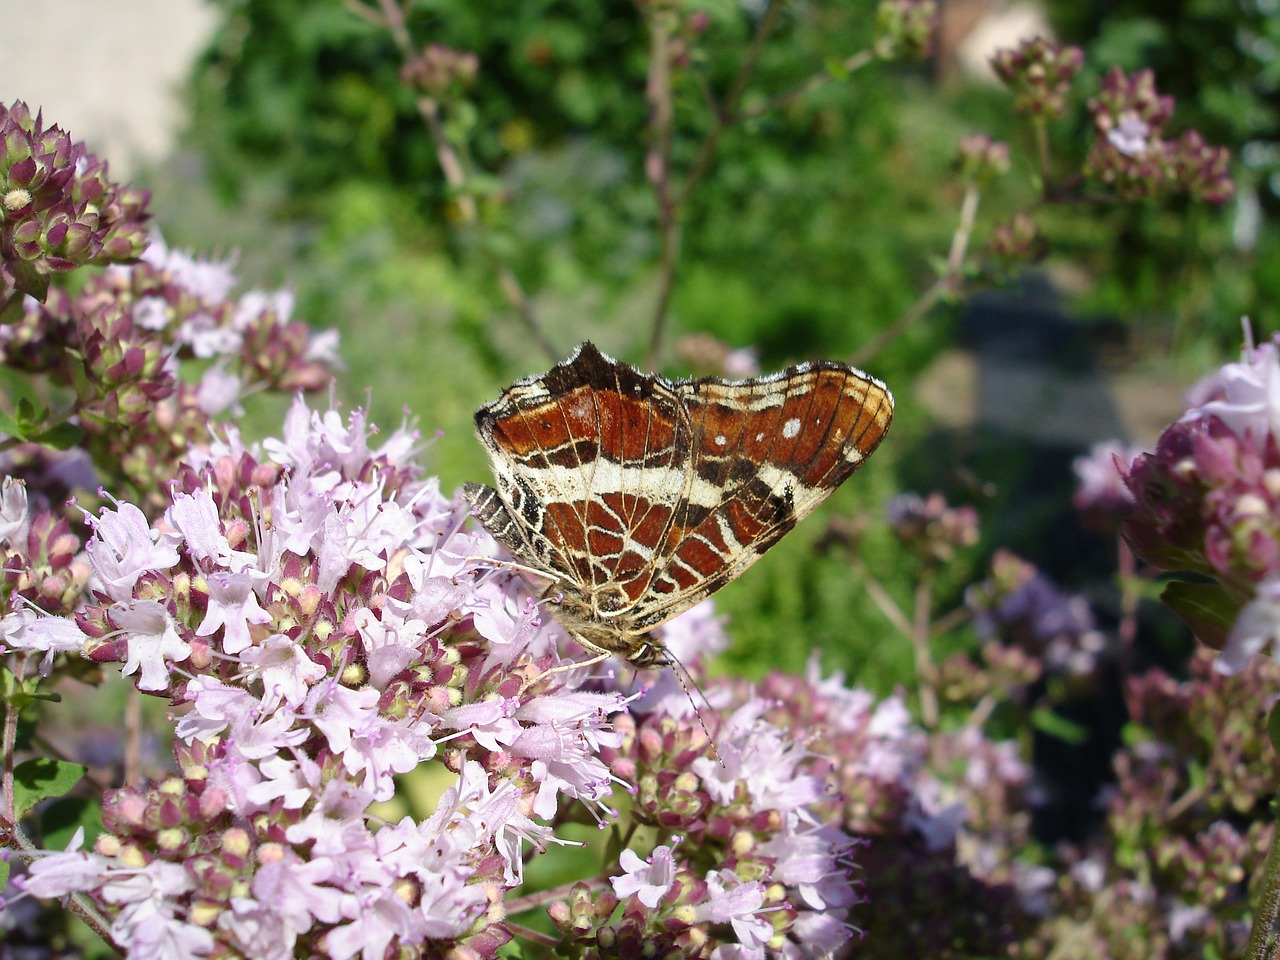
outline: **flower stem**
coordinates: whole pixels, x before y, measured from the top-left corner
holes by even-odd
[[[946,271],[896,320],[874,337],[852,356],[851,361],[855,366],[861,366],[912,326],[945,297],[959,293],[963,286],[961,272],[976,220],[980,192],[971,186],[963,197],[958,223],[948,254]]]
[[[939,705],[936,687],[936,675],[930,649],[931,626],[929,617],[932,601],[930,577],[924,576],[917,586],[915,596],[914,622],[911,634],[914,651],[922,723],[929,730],[935,729],[939,719]]]
[[[592,890],[599,890],[607,886],[607,879],[598,877],[582,881],[576,881],[526,895],[506,901],[504,908],[508,916],[515,916],[544,905],[567,898],[577,884],[582,883]]]
[[[1263,870],[1262,884],[1254,914],[1253,923],[1245,956],[1247,960],[1266,960],[1271,954],[1274,943],[1273,927],[1280,909],[1280,831],[1273,828],[1272,837]]]

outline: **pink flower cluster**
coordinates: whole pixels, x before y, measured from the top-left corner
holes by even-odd
[[[847,912],[858,897],[849,870],[853,844],[830,794],[831,766],[804,749],[759,696],[709,688],[716,705],[699,719],[668,670],[637,713],[627,713],[636,696],[586,670],[558,670],[561,632],[513,573],[489,560],[497,546],[484,531],[468,532],[466,507],[417,473],[415,434],[401,428],[375,445],[362,415],[315,414],[297,400],[280,438],[249,450],[233,428],[182,465],[156,522],[130,503],[114,503],[93,516],[79,579],[29,573],[43,554],[55,572],[75,566],[75,538],[27,511],[22,485],[9,483],[0,497],[0,524],[25,601],[0,621],[0,653],[38,652],[47,667],[65,653],[119,665],[141,690],[172,700],[177,773],[159,782],[111,791],[103,807],[104,832],[90,846],[39,856],[22,882],[34,897],[87,894],[110,921],[113,940],[135,956],[198,955],[382,957],[388,949],[490,956],[514,935],[501,904],[522,881],[527,854],[560,843],[551,826],[576,801],[600,821],[615,817],[615,786],[633,791],[625,806],[637,823],[665,831],[665,842],[632,850],[604,869],[635,922],[586,931],[557,905],[551,915],[566,931],[593,940],[665,937],[704,957],[820,956],[848,940]],[[434,765],[449,784],[431,817],[379,823],[369,807],[394,796],[397,778],[423,764]],[[667,627],[670,648],[692,666],[723,640],[718,621],[701,607]],[[890,755],[907,731],[904,712],[873,764],[888,781],[919,767]],[[91,599],[77,609],[50,599],[76,595],[91,573]]]
[[[327,384],[337,363],[335,332],[316,334],[292,316],[292,296],[288,291],[232,293],[235,282],[231,264],[196,260],[154,238],[137,265],[112,267],[87,281],[75,297],[55,289],[43,305],[28,297],[16,323],[0,327],[0,363],[45,378],[56,386],[76,390],[74,404],[60,427],[76,429],[83,447],[106,475],[122,474],[141,490],[160,491],[191,444],[204,440],[210,418],[238,412],[240,398],[255,390],[316,390]],[[50,443],[55,428],[37,421],[28,438]],[[145,504],[158,510],[163,502]]]
[[[1220,669],[1238,670],[1252,654],[1280,642],[1280,449],[1276,446],[1280,419],[1280,341],[1273,340],[1245,350],[1240,362],[1229,364],[1194,389],[1191,409],[1163,433],[1154,452],[1135,458],[1126,480],[1135,500],[1134,515],[1125,523],[1125,535],[1139,557],[1165,570],[1192,571],[1213,578],[1217,584],[1173,584],[1165,599],[1190,621],[1202,640],[1222,649]]]
[[[41,897],[88,891],[107,909],[121,945],[166,943],[185,952],[284,957],[323,946],[326,956],[382,956],[385,945],[466,938],[476,952],[489,955],[507,936],[486,913],[495,890],[520,883],[523,843],[544,844],[560,796],[601,804],[613,785],[597,750],[616,739],[605,719],[622,705],[622,695],[563,686],[531,692],[553,657],[537,608],[514,600],[506,575],[473,559],[493,549],[487,536],[460,532],[467,514],[410,466],[416,437],[401,429],[373,449],[362,416],[313,415],[299,401],[264,460],[241,445],[234,430],[184,468],[173,486],[170,506],[155,525],[127,502],[100,512],[86,547],[96,597],[71,620],[24,610],[5,617],[5,645],[11,649],[79,650],[98,662],[120,662],[139,688],[174,700],[180,774],[149,789],[111,793],[95,850],[48,856],[33,864],[26,888]],[[434,758],[457,776],[432,819],[373,827],[367,807],[394,794],[394,777]]]
[[[1014,109],[1019,115],[1047,119],[1057,119],[1065,111],[1071,83],[1083,64],[1083,51],[1077,47],[1069,46],[1063,47],[1041,36],[1022,41],[1016,48],[999,50],[992,58],[991,65],[998,78],[1015,94]]]
[[[1157,93],[1153,73],[1147,69],[1129,76],[1114,66],[1104,78],[1099,96],[1089,101],[1095,128],[1095,141],[1085,167],[1086,174],[1112,186],[1121,197],[1135,199],[1171,192],[1187,192],[1193,199],[1223,204],[1234,195],[1234,183],[1229,174],[1230,150],[1207,144],[1202,135],[1192,128],[1176,140],[1163,140],[1163,126],[1173,116],[1174,98]]]
[[[6,108],[0,104],[0,299],[8,300],[14,291],[44,298],[51,274],[64,273],[91,262],[125,262],[137,257],[145,246],[148,191],[120,187],[110,179],[107,165],[56,125],[45,127],[42,115],[32,116],[29,107],[20,100]]]

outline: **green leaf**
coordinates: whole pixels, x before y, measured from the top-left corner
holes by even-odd
[[[1273,748],[1280,754],[1280,702],[1277,702],[1272,708],[1268,714],[1267,727],[1268,732]]]
[[[64,421],[47,430],[29,437],[31,440],[57,450],[67,450],[77,446],[84,436],[84,430],[75,424]]]
[[[33,265],[18,258],[11,258],[6,260],[6,265],[12,277],[15,288],[22,293],[29,295],[41,303],[45,302],[50,282],[49,275],[38,272]]]
[[[42,702],[51,703],[61,702],[60,694],[49,692],[40,692],[16,691],[6,699],[10,707],[16,710],[21,710],[34,703]]]
[[[1055,713],[1050,709],[1040,708],[1033,711],[1031,716],[1032,724],[1037,730],[1070,744],[1077,745],[1085,743],[1090,737],[1088,729]]]
[[[50,758],[37,758],[18,765],[14,770],[14,795],[15,815],[20,818],[33,806],[43,800],[66,795],[84,775],[86,768],[80,765]]]
[[[1225,644],[1227,635],[1239,612],[1239,603],[1234,599],[1217,583],[1193,583],[1185,581],[1171,581],[1161,595],[1162,601],[1188,624],[1199,640],[1219,651]]]
[[[23,397],[19,399],[16,410],[16,418],[19,424],[28,427],[39,419],[35,405],[31,401],[28,397]]]
[[[101,805],[87,797],[60,797],[41,809],[39,816],[40,834],[43,846],[50,850],[66,850],[77,829],[84,829],[84,846],[88,848],[103,830]]]
[[[0,433],[25,441],[26,437],[16,420],[8,413],[0,408]]]
[[[1186,767],[1187,778],[1192,789],[1201,790],[1205,788],[1208,780],[1208,770],[1204,763],[1196,760],[1188,760]]]
[[[23,305],[23,297],[15,291],[3,304],[0,308],[0,324],[6,325],[11,324],[16,324],[24,318],[25,313]]]
[[[844,65],[844,61],[838,57],[832,57],[825,60],[824,65],[825,71],[832,79],[839,80],[847,79],[849,75],[849,71]]]

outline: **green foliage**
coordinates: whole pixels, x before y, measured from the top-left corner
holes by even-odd
[[[86,769],[80,765],[50,758],[37,758],[20,763],[14,770],[14,801],[15,815],[20,818],[35,805],[43,800],[64,796],[84,776]]]
[[[1239,612],[1240,601],[1232,596],[1218,583],[1192,582],[1176,580],[1168,582],[1160,598],[1185,621],[1199,640],[1216,649],[1221,649]]]
[[[245,252],[243,272],[298,284],[298,316],[342,330],[348,372],[339,386],[346,403],[368,406],[375,422],[395,423],[406,408],[435,439],[430,458],[446,489],[488,474],[471,432],[471,412],[510,379],[550,365],[495,281],[496,264],[506,265],[524,288],[542,329],[560,356],[587,336],[622,358],[639,362],[652,320],[660,244],[657,203],[644,166],[652,144],[645,90],[650,38],[640,7],[620,0],[556,0],[514,5],[443,0],[413,5],[405,26],[416,51],[436,43],[477,55],[475,85],[441,102],[441,122],[470,172],[461,192],[447,183],[414,93],[398,79],[402,55],[389,35],[332,0],[222,0],[224,25],[194,74],[195,110],[188,139],[223,198],[236,204],[239,217],[224,225]],[[766,371],[807,355],[850,356],[893,322],[933,282],[956,227],[963,189],[950,168],[959,138],[982,129],[1014,145],[1014,170],[983,194],[972,246],[985,244],[993,219],[1034,204],[1039,184],[1033,127],[1010,113],[1007,92],[962,84],[941,94],[920,68],[892,66],[846,72],[839,61],[874,42],[872,11],[833,4],[785,7],[738,105],[748,115],[809,79],[821,63],[835,80],[724,131],[711,164],[684,211],[668,341],[695,331],[757,350]],[[1238,339],[1238,317],[1248,312],[1264,330],[1280,323],[1276,240],[1263,230],[1252,253],[1233,245],[1231,211],[1141,203],[1090,207],[1042,205],[1034,213],[1061,263],[1079,271],[1080,309],[1126,317],[1141,343],[1213,354]],[[736,667],[801,666],[808,650],[779,650],[775,639],[802,620],[829,658],[884,690],[910,674],[910,654],[859,585],[845,558],[812,555],[825,519],[853,502],[872,510],[896,489],[890,453],[882,452],[841,497],[720,598],[732,621]],[[1181,20],[1135,4],[1129,18],[1103,17],[1103,7],[1059,4],[1056,13],[1068,35],[1093,40],[1070,112],[1047,130],[1056,175],[1078,160],[1090,129],[1084,103],[1108,65],[1156,66],[1160,87],[1179,96],[1178,130],[1197,124],[1235,146],[1271,121],[1261,90],[1266,69],[1232,76],[1214,57],[1240,64],[1250,57],[1220,44],[1231,18],[1225,9],[1186,6]],[[746,58],[757,16],[737,3],[707,0],[678,6],[678,15],[706,14],[705,34],[686,39],[688,62],[673,71],[672,161],[678,186],[717,119],[705,100],[725,97]],[[953,332],[942,310],[934,310],[868,364],[900,393]],[[873,532],[859,548],[900,603],[910,596],[913,569],[894,542]],[[902,408],[885,452],[927,442],[920,412]],[[215,208],[196,218],[187,207],[170,240],[208,245]],[[1041,522],[1001,503],[998,513],[1030,540]],[[1162,51],[1179,43],[1198,52],[1194,70],[1178,70]],[[958,603],[960,583],[940,586],[938,604]],[[458,215],[463,194],[476,201],[475,223]],[[983,479],[1019,466],[991,462]],[[276,222],[255,235],[243,223]]]
[[[1141,205],[1112,212],[1105,235],[1094,247],[1109,269],[1096,271],[1102,282],[1088,304],[1091,309],[1172,318],[1172,344],[1183,349],[1206,337],[1228,352],[1238,339],[1238,317],[1248,314],[1260,331],[1280,329],[1280,301],[1275,296],[1280,259],[1273,225],[1280,209],[1280,107],[1274,95],[1280,75],[1280,21],[1267,5],[1243,0],[1123,0],[1119,2],[1057,0],[1048,6],[1064,41],[1084,45],[1096,73],[1114,63],[1128,70],[1153,69],[1161,91],[1177,98],[1176,132],[1194,127],[1212,141],[1231,146],[1240,200],[1216,214],[1191,206],[1160,210]],[[1145,331],[1151,344],[1170,342],[1164,323]]]

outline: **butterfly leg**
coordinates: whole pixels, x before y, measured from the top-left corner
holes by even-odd
[[[519,693],[523,694],[533,685],[558,673],[565,673],[575,670],[589,668],[609,658],[612,654],[608,651],[598,649],[579,641],[589,649],[597,650],[595,655],[585,660],[564,662],[526,681],[520,689]]]

